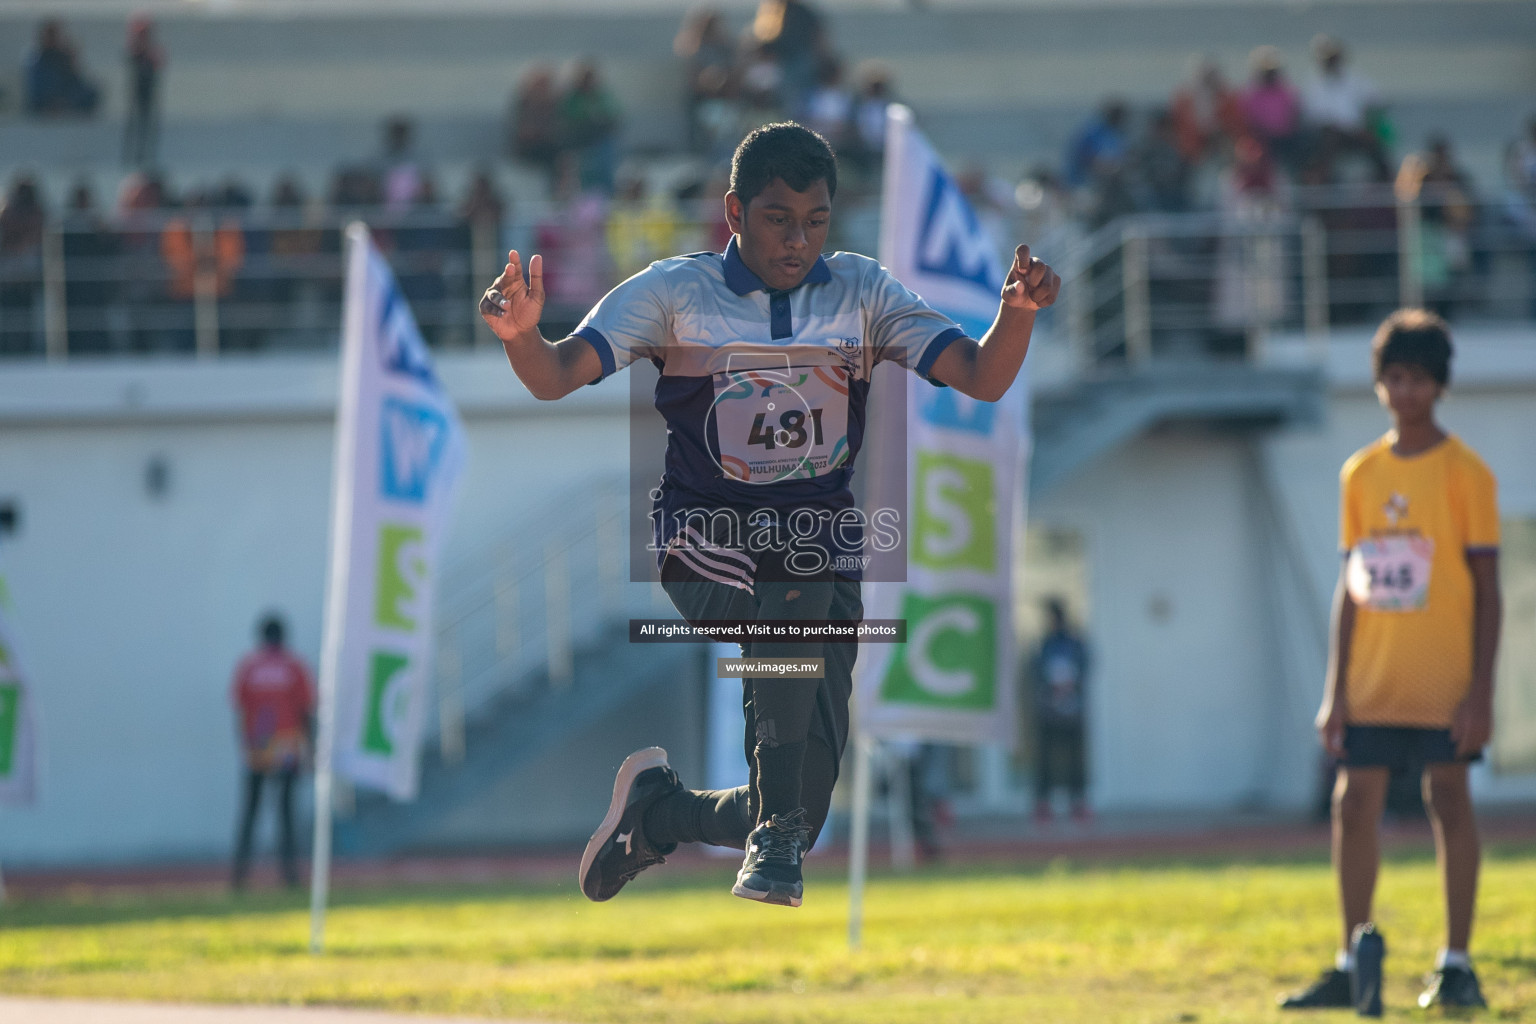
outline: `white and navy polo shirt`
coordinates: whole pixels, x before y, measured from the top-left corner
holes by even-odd
[[[854,503],[850,482],[862,440],[871,371],[877,362],[890,359],[928,379],[938,355],[964,332],[866,256],[840,252],[818,258],[799,287],[773,292],[741,261],[734,238],[723,253],[700,253],[656,262],[610,291],[573,332],[592,345],[602,362],[601,380],[643,357],[661,369],[654,402],[669,427],[665,469],[654,511],[659,559],[668,551],[708,542],[742,549],[742,539],[701,538],[699,523],[715,510],[731,510],[743,524],[766,512],[785,519],[803,508],[825,522]],[[827,530],[829,554],[858,555],[862,548],[862,530]],[[838,572],[858,579],[856,563],[840,558]]]

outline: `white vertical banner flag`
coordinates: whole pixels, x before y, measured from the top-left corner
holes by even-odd
[[[36,794],[36,734],[32,701],[11,628],[5,616],[6,609],[0,604],[0,804],[32,804]]]
[[[905,619],[908,639],[904,645],[869,644],[860,652],[858,716],[866,736],[919,738],[952,743],[1016,745],[1016,698],[1012,598],[1012,564],[1016,531],[1022,526],[1026,451],[1025,386],[1021,377],[998,403],[982,402],[905,374],[907,451],[892,455],[906,460],[908,544],[907,583],[869,583],[863,596],[868,617]],[[1000,264],[997,247],[904,108],[895,105],[888,114],[879,259],[895,277],[978,339],[996,318],[1006,266]]]
[[[321,667],[321,701],[331,700],[331,768],[359,785],[383,791],[398,800],[412,800],[417,793],[421,736],[429,694],[433,648],[433,593],[440,548],[447,530],[465,450],[463,426],[432,365],[431,357],[397,281],[362,224],[350,226],[333,487],[331,557]]]

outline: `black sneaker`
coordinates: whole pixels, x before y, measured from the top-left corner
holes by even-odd
[[[664,862],[664,855],[673,852],[677,844],[670,844],[663,848],[654,847],[645,837],[642,825],[645,811],[660,798],[682,788],[675,772],[668,766],[666,750],[659,747],[648,747],[632,754],[622,763],[615,780],[612,799],[607,814],[585,848],[579,868],[579,879],[583,893],[591,900],[599,902],[611,899],[629,881],[649,866]]]
[[[1351,973],[1334,968],[1324,971],[1316,981],[1305,989],[1280,997],[1279,1003],[1280,1009],[1306,1009],[1350,1007],[1354,1005],[1351,996]]]
[[[1476,975],[1470,967],[1448,966],[1436,971],[1427,978],[1428,984],[1424,992],[1419,996],[1418,1003],[1421,1008],[1428,1008],[1436,1005],[1454,1008],[1486,1008],[1487,1004],[1484,998]]]
[[[1372,923],[1365,923],[1355,928],[1351,944],[1356,964],[1351,975],[1351,1001],[1358,1015],[1378,1017],[1383,1014],[1382,997],[1383,961],[1386,955],[1385,942]]]
[[[745,857],[732,891],[735,896],[773,904],[794,907],[801,906],[803,894],[802,863],[811,832],[802,808],[776,815],[755,828],[748,838]]]

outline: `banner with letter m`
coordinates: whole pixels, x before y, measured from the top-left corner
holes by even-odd
[[[906,583],[870,583],[864,598],[868,617],[906,619],[909,639],[902,645],[867,645],[860,653],[858,684],[859,724],[872,735],[968,744],[1015,745],[1016,693],[1012,594],[1013,550],[1022,530],[1024,470],[1028,446],[1023,373],[999,403],[985,403],[906,374],[908,517],[910,529]],[[903,107],[893,106],[888,113],[880,261],[903,283],[978,339],[995,317],[1006,267],[992,238]]]
[[[436,374],[428,350],[393,273],[361,224],[348,230],[348,268],[333,493],[330,572],[321,667],[321,699],[332,701],[335,770],[359,785],[383,791],[400,800],[414,799],[418,784],[418,759],[433,657],[433,595],[439,553],[447,528],[465,455],[464,430],[456,411]]]

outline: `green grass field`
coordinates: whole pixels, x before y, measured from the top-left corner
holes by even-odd
[[[1331,874],[1321,859],[1270,862],[948,870],[874,879],[867,904],[864,948],[846,948],[846,881],[810,866],[806,905],[798,911],[753,905],[728,896],[730,865],[666,877],[664,868],[644,876],[609,905],[587,904],[572,887],[342,891],[330,915],[326,956],[307,953],[308,917],[301,897],[92,896],[20,902],[0,910],[0,992],[141,1000],[330,1004],[433,1013],[605,1022],[967,1022],[1162,1022],[1281,1021],[1273,996],[1312,977],[1332,955],[1335,924]],[[1491,849],[1486,859],[1475,953],[1492,1008],[1483,1019],[1536,1021],[1536,849]],[[1427,1016],[1412,1005],[1442,932],[1433,860],[1414,854],[1389,859],[1382,876],[1378,918],[1388,941],[1388,1017],[1403,1020]],[[1347,1012],[1299,1017],[1320,1022],[1355,1019]]]

